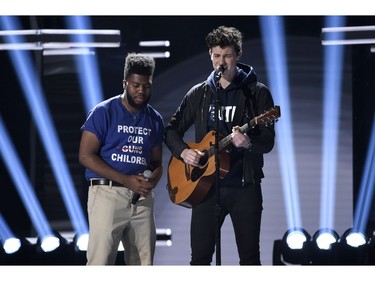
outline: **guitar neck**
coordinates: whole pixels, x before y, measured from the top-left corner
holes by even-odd
[[[220,151],[227,147],[231,142],[231,134],[230,134],[219,141],[219,151]],[[257,123],[256,121],[256,117],[255,117],[248,123],[247,123],[240,127],[240,129],[241,133],[245,133]],[[214,146],[212,146],[209,151],[209,156],[212,156],[214,153]],[[251,126],[248,125],[250,124]]]
[[[221,150],[228,146],[231,142],[231,134],[223,138],[219,143],[219,150]],[[240,127],[240,132],[243,133],[247,132],[250,128],[251,127],[253,127],[256,122],[256,117],[249,122],[249,123],[247,123]],[[249,126],[249,124],[250,122],[251,126]]]
[[[263,114],[259,115],[260,116],[255,117],[247,123],[240,127],[240,133],[244,133],[258,124],[266,124],[272,122],[277,118],[280,117],[280,106],[276,106],[271,109]],[[219,151],[223,149],[228,146],[231,142],[231,134],[230,134],[219,141]],[[211,146],[208,152],[210,158],[214,153],[214,146]]]

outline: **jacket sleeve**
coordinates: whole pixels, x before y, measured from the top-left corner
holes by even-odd
[[[271,124],[255,126],[257,127],[249,131],[249,135],[251,139],[252,145],[251,149],[252,153],[267,153],[271,151],[274,147],[275,137],[274,122],[271,122]],[[255,96],[256,103],[255,107],[257,108],[257,116],[269,110],[274,106],[274,102],[271,94],[269,90],[264,84],[258,83]]]
[[[198,110],[199,102],[200,88],[201,90],[200,83],[189,90],[189,91],[185,96],[176,111],[171,118],[170,122],[166,125],[165,132],[165,143],[169,150],[171,151],[172,155],[181,160],[180,155],[183,150],[189,147],[187,143],[183,139],[186,131],[194,124],[196,116],[196,111]]]

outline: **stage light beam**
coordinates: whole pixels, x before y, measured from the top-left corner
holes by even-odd
[[[44,237],[52,234],[52,230],[35,194],[34,190],[20,161],[12,142],[7,135],[9,135],[1,115],[0,116],[0,154],[13,181],[15,185],[23,203],[37,232],[40,237]]]
[[[277,144],[280,149],[278,149],[281,171],[288,229],[302,226],[299,201],[298,182],[297,182],[293,135],[292,122],[292,112],[290,106],[289,88],[287,62],[284,38],[284,22],[283,17],[277,16],[260,16],[260,22],[263,46],[270,84],[270,88],[274,96],[275,103],[279,104],[284,113],[282,122],[279,122],[275,128],[278,138]]]
[[[0,241],[2,241],[3,248],[5,252],[5,253],[10,254],[17,252],[20,248],[21,247],[21,243],[20,239],[16,238],[7,224],[0,212]],[[1,149],[0,147],[0,151],[1,153]]]
[[[57,181],[64,202],[74,228],[77,233],[88,233],[88,227],[81,206],[74,188],[73,182],[66,164],[60,144],[45,100],[37,73],[40,73],[40,70],[34,68],[30,55],[28,51],[22,51],[14,50],[9,52],[13,65],[17,72],[18,78],[32,115],[48,158]],[[0,16],[0,24],[4,30],[19,30],[19,24],[16,17]],[[19,43],[21,38],[13,36],[7,36],[8,43]]]
[[[343,57],[344,51],[343,46],[324,46],[324,88],[323,117],[323,129],[322,140],[323,146],[321,172],[322,177],[321,182],[321,187],[320,228],[334,229],[334,223],[335,197],[336,186],[338,137],[339,131],[340,105]],[[331,27],[345,25],[345,17],[337,16],[339,17],[325,17],[325,25]]]
[[[76,66],[78,70],[77,72],[79,76],[80,85],[82,90],[82,95],[85,107],[86,113],[88,113],[93,107],[104,99],[104,96],[102,92],[102,86],[100,82],[101,80],[98,69],[99,69],[95,56],[75,56]],[[69,28],[79,30],[90,29],[91,25],[89,17],[77,16],[68,16],[64,18],[66,23]],[[84,43],[90,42],[94,41],[92,35],[88,34],[77,33],[71,35],[72,41],[76,41]]]
[[[362,177],[361,183],[359,189],[359,193],[354,213],[354,217],[353,228],[358,230],[365,234],[368,221],[369,214],[372,206],[372,202],[375,202],[373,199],[375,186],[375,129],[375,114],[373,118],[368,148],[366,156],[366,160]]]

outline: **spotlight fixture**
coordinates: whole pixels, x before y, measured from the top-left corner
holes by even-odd
[[[301,228],[292,228],[287,231],[284,235],[283,240],[284,244],[292,250],[300,250],[304,247],[306,243],[310,241],[311,237],[305,229]]]
[[[366,235],[360,231],[356,229],[350,228],[343,233],[339,240],[338,259],[338,264],[345,265],[343,264],[354,265],[363,265],[368,263],[368,252],[369,248],[367,244],[368,240]]]
[[[58,238],[54,236],[45,236],[47,237],[43,237],[40,241],[40,245],[39,245],[44,252],[49,252],[53,251],[60,246],[60,242]]]
[[[37,246],[35,259],[35,263],[39,265],[57,265],[74,264],[74,253],[72,248],[69,244],[68,240],[63,237],[60,233],[54,231],[53,233],[44,237],[37,239]]]
[[[74,236],[73,243],[79,251],[87,251],[87,250],[89,235],[90,234],[87,233],[79,235],[78,234]]]
[[[37,244],[42,251],[46,253],[54,251],[61,246],[69,244],[68,243],[68,241],[57,232],[53,232],[53,233],[47,235],[43,237],[39,237],[37,240]]]
[[[310,260],[311,236],[305,229],[296,227],[288,230],[283,236],[282,240],[278,240],[274,242],[273,263],[275,265],[286,265],[291,264],[310,265]]]
[[[318,249],[323,250],[327,250],[331,249],[332,245],[337,242],[338,242],[339,238],[339,236],[337,232],[331,229],[319,229],[313,236],[312,242],[315,244]]]
[[[2,265],[32,265],[36,261],[31,257],[35,256],[35,251],[36,247],[32,244],[25,238],[12,237],[3,241],[2,246],[0,249],[0,256],[1,254],[0,263]]]
[[[346,230],[342,236],[341,235],[340,242],[343,243],[344,243],[352,247],[357,248],[366,244],[368,241],[366,234],[363,233],[357,230],[354,230],[353,228],[349,228],[351,229]]]
[[[331,229],[326,228],[318,230],[313,236],[312,239],[312,244],[310,256],[311,264],[318,265],[332,265],[337,264],[337,252],[339,236],[337,232]]]
[[[87,261],[86,256],[87,249],[88,245],[89,235],[88,233],[80,234],[76,233],[78,234],[75,234],[72,241],[70,245],[72,253],[73,253],[72,263],[76,264],[77,265],[85,265]]]
[[[18,251],[21,247],[21,240],[15,237],[11,237],[7,239],[3,242],[3,248],[5,253],[8,254],[12,254]]]

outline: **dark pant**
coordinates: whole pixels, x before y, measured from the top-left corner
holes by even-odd
[[[217,225],[221,227],[224,221],[225,217],[229,214],[233,225],[240,262],[239,260],[239,265],[260,265],[260,230],[263,200],[260,183],[249,187],[232,188],[220,186],[220,205],[217,209],[217,195],[215,187],[212,188],[203,202],[192,209],[191,228],[191,243],[192,255],[190,265],[210,265],[215,248]],[[215,209],[219,210],[220,216],[216,215]]]

